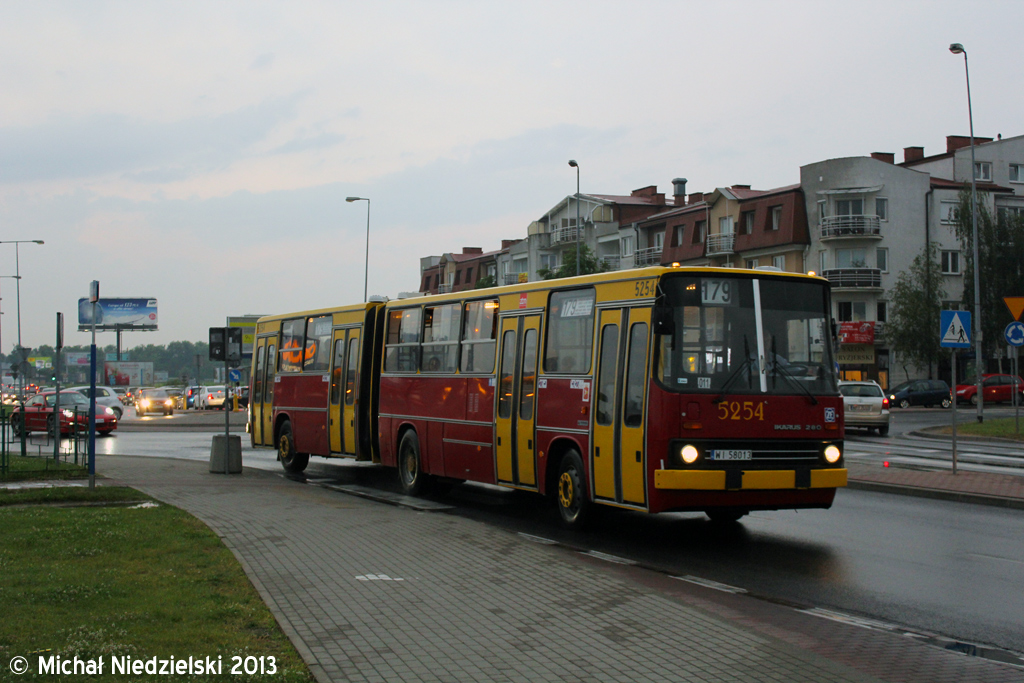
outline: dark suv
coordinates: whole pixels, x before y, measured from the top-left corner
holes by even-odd
[[[902,408],[908,408],[913,405],[928,407],[935,405],[940,405],[944,408],[949,408],[952,404],[952,397],[949,385],[942,380],[912,380],[898,385],[889,391],[890,405]]]

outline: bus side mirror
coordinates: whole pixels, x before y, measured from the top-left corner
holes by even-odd
[[[652,329],[655,334],[664,335],[673,335],[675,327],[672,308],[668,306],[656,306],[652,312]]]

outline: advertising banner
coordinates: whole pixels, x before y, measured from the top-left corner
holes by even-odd
[[[873,344],[875,340],[875,323],[872,321],[861,321],[857,322],[840,322],[839,337],[840,344]]]
[[[157,330],[157,300],[153,298],[100,298],[96,305],[96,330]],[[79,314],[78,319],[80,331],[89,331],[93,322],[93,306],[87,298],[80,298],[79,303]]]
[[[246,316],[227,317],[227,327],[238,327],[242,329],[242,359],[251,359],[256,330],[256,321],[263,316],[255,315]]]
[[[154,379],[153,362],[118,362],[104,362],[104,374],[103,383],[109,386],[140,386],[153,385]]]
[[[875,365],[875,347],[871,344],[844,344],[837,350],[836,360],[841,365]]]
[[[91,360],[91,354],[88,352],[67,352],[65,355],[65,362],[68,367],[83,367],[87,368],[90,364]]]

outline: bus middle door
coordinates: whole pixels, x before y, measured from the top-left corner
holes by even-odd
[[[615,309],[600,311],[598,365],[595,381],[595,403],[593,449],[593,474],[595,498],[633,505],[645,505],[645,482],[646,464],[644,441],[644,417],[647,376],[650,309]]]
[[[347,331],[343,329],[335,329],[333,333],[331,358],[328,421],[329,447],[332,453],[342,452],[343,446],[345,427],[342,417],[342,410],[341,406],[344,383],[344,367]]]
[[[496,469],[498,482],[528,488],[537,488],[536,470],[535,421],[540,315],[531,315],[503,319],[501,323],[499,361],[497,380],[498,407],[495,420],[496,428]]]

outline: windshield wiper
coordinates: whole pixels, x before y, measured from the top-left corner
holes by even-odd
[[[779,365],[776,360],[776,367],[775,372],[779,375],[788,380],[790,384],[796,387],[811,400],[812,405],[817,405],[818,401],[814,395],[809,390],[809,389],[793,376],[788,373],[784,366]]]
[[[750,358],[748,338],[744,334],[744,348],[745,358],[744,362],[737,367],[730,375],[722,385],[721,394],[711,401],[714,404],[719,404],[724,400],[728,389],[739,375],[741,371],[752,367],[752,359]],[[748,370],[748,388],[751,383],[750,374]]]

